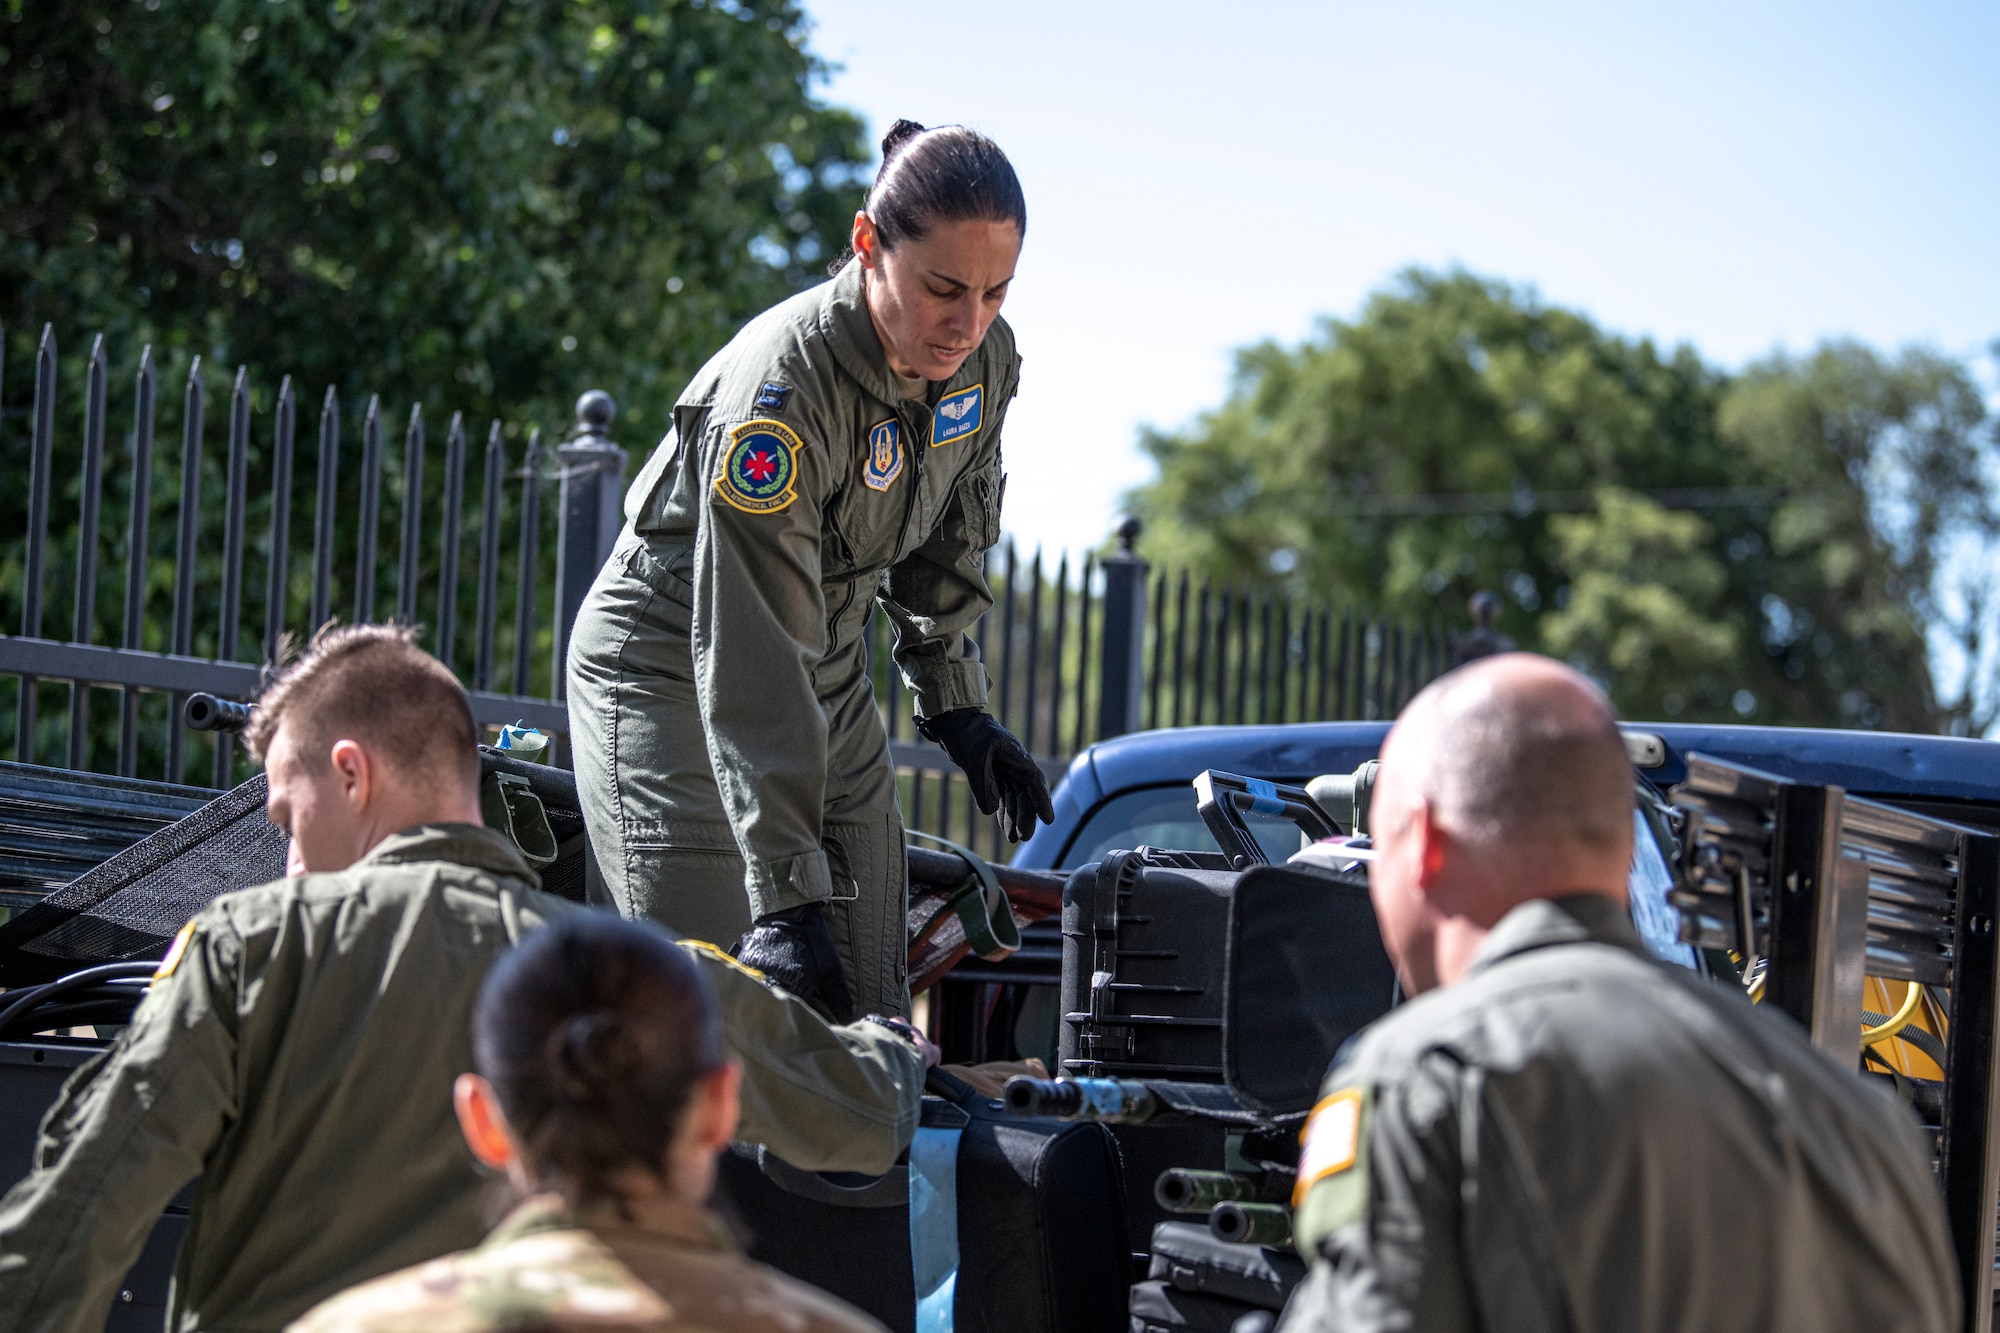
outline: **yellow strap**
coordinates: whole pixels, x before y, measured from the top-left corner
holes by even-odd
[[[1864,1029],[1861,1039],[1863,1046],[1871,1046],[1891,1038],[1908,1026],[1914,1019],[1923,995],[1923,987],[1914,980],[1909,982],[1905,998],[1896,1014],[1879,1026]]]

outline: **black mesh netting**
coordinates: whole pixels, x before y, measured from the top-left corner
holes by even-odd
[[[266,779],[260,774],[185,817],[143,838],[0,925],[0,982],[15,984],[74,969],[73,965],[157,956],[181,925],[221,894],[282,878],[287,839],[265,816]]]
[[[140,840],[0,924],[0,987],[40,982],[95,963],[158,957],[181,926],[222,894],[282,878],[287,839],[265,816],[266,782],[261,774]],[[582,902],[589,854],[572,773],[483,751],[482,767],[524,776],[544,807],[557,847],[557,860],[540,872],[544,890]]]

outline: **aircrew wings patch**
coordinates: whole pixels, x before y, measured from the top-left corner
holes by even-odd
[[[774,513],[785,509],[795,498],[798,456],[804,444],[789,426],[771,419],[754,419],[734,428],[714,485],[716,495],[726,503],[745,512],[759,514]]]
[[[974,385],[968,388],[950,393],[940,399],[934,411],[930,447],[936,448],[976,434],[982,425],[983,411],[983,385]]]

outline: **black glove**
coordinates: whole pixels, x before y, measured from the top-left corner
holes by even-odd
[[[1054,815],[1047,781],[1032,758],[1015,737],[985,711],[971,707],[947,711],[916,722],[919,732],[942,746],[967,777],[974,800],[983,815],[1003,810],[1002,823],[1009,841],[1019,843],[1033,834],[1036,818],[1053,825]]]
[[[762,972],[780,987],[824,1008],[838,1024],[853,1021],[853,1003],[822,903],[816,902],[771,913],[757,919],[750,930],[737,943],[734,954],[738,961]]]

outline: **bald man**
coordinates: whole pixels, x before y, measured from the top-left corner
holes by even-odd
[[[1625,903],[1635,804],[1632,771],[1607,701],[1587,679],[1549,659],[1510,653],[1452,672],[1414,698],[1387,739],[1370,815],[1377,848],[1370,884],[1384,939],[1410,1000],[1359,1037],[1336,1062],[1306,1129],[1294,1231],[1313,1267],[1288,1308],[1281,1330],[1549,1330],[1954,1331],[1960,1304],[1939,1196],[1915,1122],[1888,1098],[1811,1047],[1790,1019],[1647,955]]]

